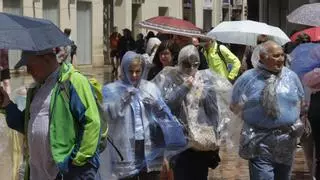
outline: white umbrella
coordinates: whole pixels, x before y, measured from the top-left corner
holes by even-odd
[[[221,23],[208,33],[207,35],[209,38],[213,38],[219,41],[226,43],[239,44],[255,46],[257,42],[257,37],[262,34],[266,35],[270,37],[275,41],[281,45],[283,45],[291,40],[289,38],[280,28],[268,25],[269,24],[248,20],[244,20],[242,21],[226,21]]]

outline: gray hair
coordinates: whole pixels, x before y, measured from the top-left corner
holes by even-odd
[[[260,56],[264,56],[264,57],[268,58],[269,54],[269,45],[271,44],[275,44],[279,46],[280,46],[279,44],[274,41],[270,40],[267,41],[259,45],[258,46],[259,50],[259,54]]]
[[[266,46],[262,45],[265,43],[258,45],[259,51],[259,55],[261,56],[268,57],[268,48],[267,50]]]
[[[195,61],[200,62],[200,59],[198,50],[195,46],[191,44],[192,45],[188,45],[182,48],[179,53],[178,58],[178,64],[180,64],[184,61],[188,61],[191,62]]]

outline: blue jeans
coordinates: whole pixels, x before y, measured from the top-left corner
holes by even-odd
[[[290,180],[291,170],[291,166],[283,164],[276,163],[271,161],[271,160],[264,158],[255,158],[250,160],[249,161],[249,165],[250,179],[253,180]]]

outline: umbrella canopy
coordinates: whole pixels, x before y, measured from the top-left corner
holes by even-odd
[[[4,13],[0,13],[0,48],[7,49],[16,49],[34,51],[39,51],[66,45],[71,44],[71,40],[56,26],[51,22],[47,20],[28,17],[20,16]]]
[[[290,41],[289,37],[279,28],[264,23],[248,20],[241,21],[226,21],[219,24],[212,30],[207,34],[208,37],[217,39],[219,41],[226,43],[238,44],[255,46],[257,42],[257,37],[263,34],[268,36],[278,43],[282,45]]]
[[[302,77],[307,73],[311,71],[315,68],[319,68],[320,66],[320,44],[312,43],[303,43],[305,44],[301,44],[294,49],[290,54],[290,55],[292,59],[290,68],[300,76],[298,77]]]
[[[191,37],[203,37],[202,30],[191,23],[191,22],[176,18],[172,17],[164,16],[158,16],[146,20],[139,23],[140,28],[144,28],[157,31],[163,33],[169,34],[173,34]]]
[[[320,3],[313,3],[311,4],[307,4],[303,5],[296,9],[287,16],[287,18],[289,22],[299,24],[311,26],[320,26]]]
[[[310,36],[311,40],[311,41],[315,42],[316,41],[320,41],[320,27],[312,27],[314,28],[309,28],[295,33],[290,37],[291,41],[295,41],[297,38],[299,34],[304,33]]]

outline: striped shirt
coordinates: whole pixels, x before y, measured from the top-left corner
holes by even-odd
[[[28,126],[28,144],[30,156],[30,179],[35,180],[54,180],[59,172],[57,166],[53,160],[50,148],[49,139],[49,115],[50,101],[53,88],[57,81],[58,75],[58,69],[50,75],[45,82],[37,91],[31,103],[30,110],[30,120]]]

